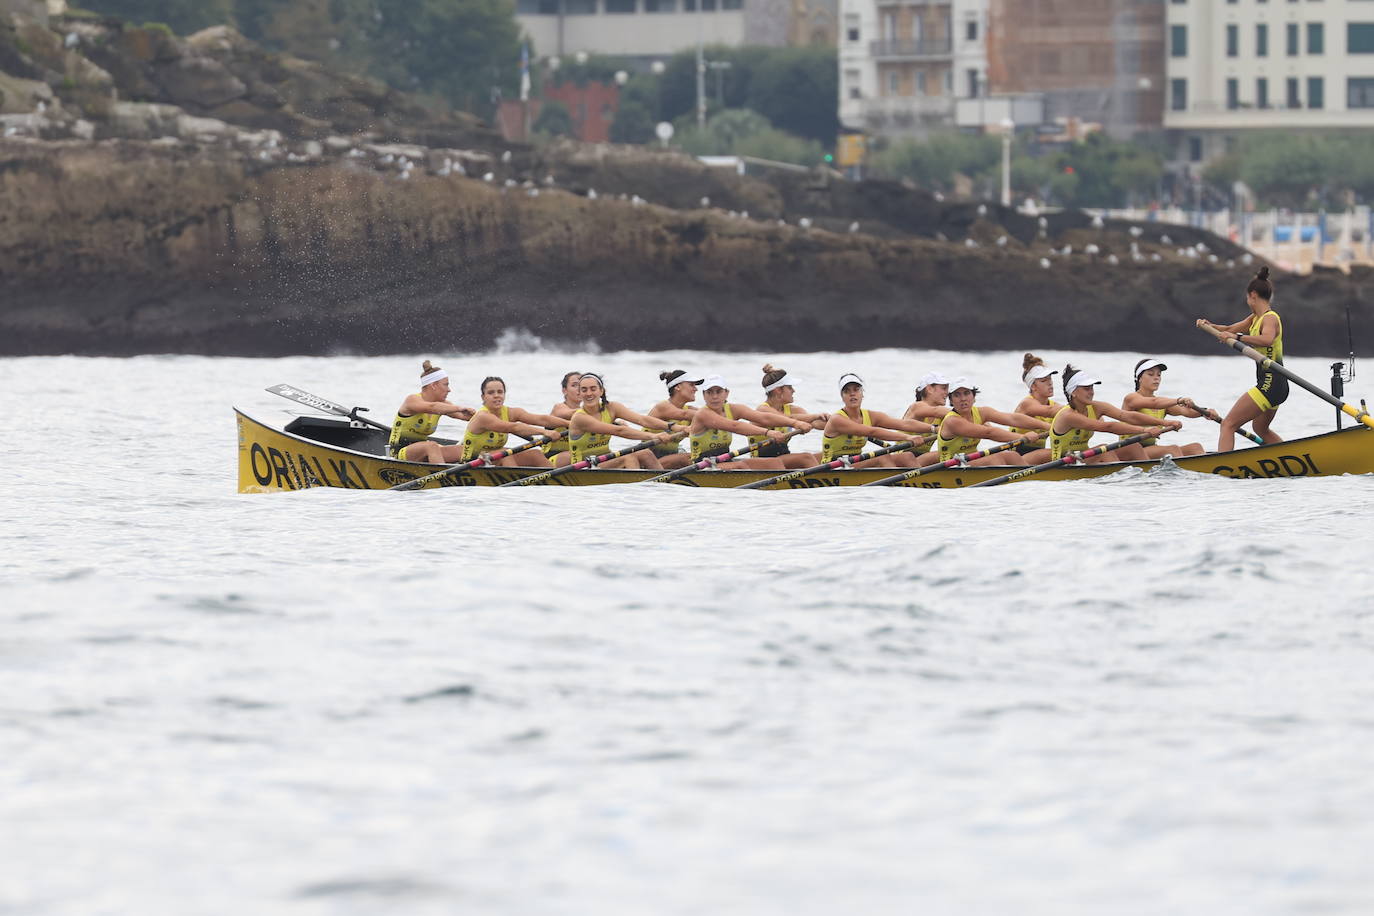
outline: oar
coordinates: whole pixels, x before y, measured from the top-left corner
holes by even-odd
[[[1011,449],[1021,445],[1036,441],[1044,433],[1037,433],[982,450],[958,454],[946,460],[920,468],[909,469],[896,475],[859,485],[863,487],[880,486],[888,486],[919,477],[937,470],[957,467],[977,459]]]
[[[772,443],[772,439],[765,442],[757,442],[740,449],[719,455],[702,459],[687,466],[650,479],[643,483],[669,482],[697,470],[704,470],[753,452],[767,445]],[[801,430],[793,430],[784,437],[779,443],[789,441],[792,437],[800,434]]]
[[[869,452],[846,456],[809,468],[797,470],[778,476],[735,487],[737,489],[760,489],[774,484],[787,482],[830,470],[850,467],[855,464],[880,456],[910,449],[919,444],[924,444],[924,438],[918,436],[918,441],[907,441]]]
[[[548,437],[538,437],[513,448],[499,450],[473,460],[450,465],[434,473],[387,488],[393,490],[406,491],[422,488],[428,483],[461,471],[490,465],[508,456],[517,454],[528,449],[540,446],[554,440]]]
[[[279,384],[264,389],[267,391],[298,403],[369,425],[389,433],[391,429],[389,426],[365,417],[359,416],[359,412],[366,412],[369,408],[355,407],[350,410],[336,403],[286,384]]]
[[[994,486],[1026,478],[1049,469],[1066,466],[1140,442],[1150,436],[1146,434],[1138,434],[1133,436],[1105,445],[1070,453],[1060,458],[1034,466],[1022,469],[1000,477],[970,485],[968,489],[981,487]]]
[[[1365,410],[1353,407],[1297,375],[1279,363],[1237,340],[1228,340],[1224,338],[1222,332],[1208,324],[1199,322],[1198,326],[1227,345],[1258,363],[1262,368],[1275,371],[1301,387],[1337,408],[1342,412],[1368,427],[1374,428],[1374,418]]]
[[[661,444],[659,440],[646,440],[623,449],[603,455],[598,455],[564,466],[498,485],[499,487],[526,486],[542,482],[572,471],[592,468],[609,461],[657,444]],[[685,430],[674,435],[665,441],[669,442],[676,441],[687,434]]]
[[[1237,432],[1254,443],[1260,445],[1266,444],[1264,440],[1259,436],[1243,428],[1237,428]],[[1201,407],[1194,405],[1194,409],[1202,413],[1203,417],[1218,423],[1219,425],[1223,422],[1220,416],[1214,416],[1209,408]]]

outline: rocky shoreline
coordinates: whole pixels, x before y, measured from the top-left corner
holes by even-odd
[[[47,59],[37,59],[35,25],[22,23],[8,49],[0,29],[0,66],[9,75],[0,124],[0,354],[129,354],[159,352],[248,355],[435,352],[488,349],[507,328],[522,328],[548,340],[594,341],[606,349],[842,350],[892,346],[1216,352],[1216,344],[1191,327],[1195,316],[1240,317],[1242,288],[1257,266],[1226,241],[1179,226],[1095,224],[1081,212],[1034,218],[993,206],[947,202],[895,183],[845,181],[827,172],[737,176],[669,152],[563,144],[544,149],[511,147],[463,115],[434,118],[396,94],[263,52],[227,30],[213,29],[184,41],[111,26],[53,21]],[[1346,308],[1357,324],[1368,319],[1374,273],[1360,270],[1278,278],[1295,352],[1335,354],[1346,350]]]

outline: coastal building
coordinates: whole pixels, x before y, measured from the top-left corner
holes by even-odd
[[[992,96],[1039,96],[1043,101],[1043,121],[1067,126],[1069,137],[1079,132],[1073,128],[1096,124],[1116,139],[1127,140],[1143,133],[1158,133],[1163,123],[1165,8],[1223,9],[1222,0],[1194,0],[1187,4],[1148,0],[988,0],[987,75]],[[965,127],[979,122],[975,107],[962,103],[959,120]],[[1242,0],[1245,5],[1256,8],[1258,0]],[[1227,4],[1224,9],[1237,9],[1237,4]]]
[[[919,137],[954,126],[956,100],[979,98],[987,92],[986,36],[988,0],[840,0],[839,70],[840,82],[839,119],[845,128],[882,136]]]
[[[1164,124],[1176,162],[1194,171],[1208,160],[1227,151],[1244,132],[1260,130],[1304,131],[1374,129],[1374,3],[1261,0],[1172,0],[1167,5],[1167,44]]]
[[[782,46],[833,43],[836,30],[838,0],[516,0],[516,19],[532,41],[534,51],[541,57],[570,55],[581,52],[643,59],[644,63],[662,59],[699,44],[735,46],[749,45]]]

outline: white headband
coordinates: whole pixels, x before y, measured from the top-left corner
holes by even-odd
[[[1065,387],[1066,392],[1071,392],[1080,387],[1084,387],[1095,386],[1101,382],[1090,375],[1084,370],[1078,370],[1066,380]]]
[[[1057,374],[1057,370],[1051,370],[1047,367],[1042,365],[1032,366],[1023,376],[1023,382],[1029,387],[1042,378]]]
[[[795,386],[789,375],[785,373],[781,378],[771,384],[763,386],[763,392],[766,394],[781,387],[788,386]]]
[[[444,370],[437,368],[421,376],[420,384],[422,388],[431,384],[449,378],[448,373]]]

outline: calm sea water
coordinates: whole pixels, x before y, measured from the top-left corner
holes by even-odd
[[[606,371],[612,396],[644,409],[660,394],[656,375],[679,366],[724,372],[738,400],[756,404],[765,357],[805,379],[797,400],[808,408],[835,407],[834,379],[849,369],[868,381],[868,405],[899,413],[928,368],[974,375],[986,404],[1010,408],[1020,396],[1018,354],[427,354],[408,359],[0,359],[9,433],[0,439],[0,913],[666,914],[1001,913],[1364,913],[1374,910],[1374,575],[1369,570],[1371,479],[1233,481],[1178,472],[975,491],[847,490],[765,493],[667,487],[236,494],[231,403],[269,415],[291,405],[260,390],[277,381],[389,417],[428,355],[455,374],[455,399],[471,402],[487,374],[506,378],[512,404],[546,410],[564,370]],[[1224,410],[1252,380],[1252,364],[1234,355],[1166,358],[1165,390]],[[1275,426],[1290,437],[1332,426],[1333,410],[1297,389]],[[1074,360],[1104,375],[1101,395],[1118,400],[1137,355],[1081,354]],[[1329,360],[1293,359],[1297,372],[1321,380]],[[1193,421],[1184,440],[1215,442],[1215,425]]]

